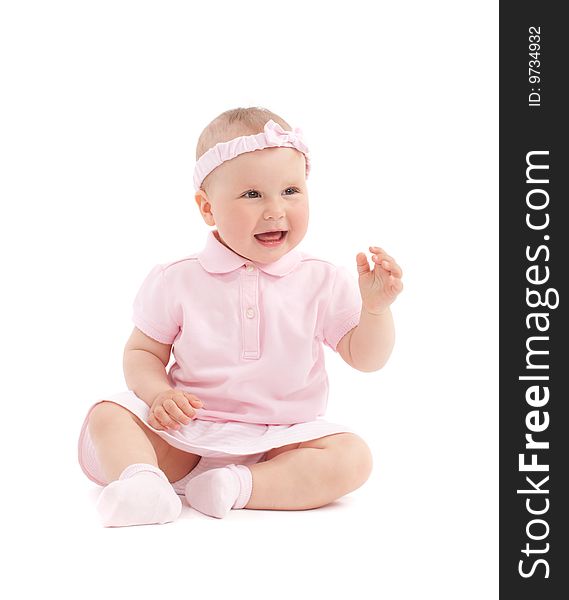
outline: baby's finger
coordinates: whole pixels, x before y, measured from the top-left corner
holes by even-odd
[[[357,270],[359,275],[363,275],[369,273],[371,269],[368,262],[367,257],[362,251],[356,255],[356,262]]]
[[[183,392],[183,393],[186,398],[192,405],[193,406],[197,408],[202,408],[204,403],[194,395],[187,392]]]
[[[383,251],[372,254],[372,261],[377,264],[379,264],[383,267],[389,270],[396,270],[401,273],[401,270],[399,266],[393,258],[389,255]]]
[[[400,278],[402,277],[402,271],[398,264],[390,257],[388,257],[381,260],[381,266],[388,271],[395,277]]]
[[[382,248],[374,246],[370,246],[369,248],[370,254],[371,252],[373,256],[377,256],[381,258],[382,260],[385,259],[395,262],[392,256],[391,256]]]
[[[371,246],[370,245],[369,249],[372,256],[376,256],[380,258],[382,260],[386,259],[389,260],[393,260],[393,257],[390,255],[388,253],[385,249],[379,247]]]
[[[162,405],[170,418],[181,424],[188,424],[191,420],[193,409],[189,408],[182,396],[177,396],[179,397],[170,398],[164,401]],[[188,409],[192,411],[192,413],[187,413]]]
[[[175,429],[180,429],[180,424],[175,421],[170,417],[166,411],[163,406],[159,406],[154,409],[154,416],[162,426],[166,429],[170,428]]]
[[[147,421],[150,426],[157,430],[161,430],[165,429],[158,421],[154,415],[155,414],[151,413],[148,418]]]
[[[391,285],[393,293],[399,294],[403,289],[403,284],[401,280],[399,279],[394,278],[392,281]]]

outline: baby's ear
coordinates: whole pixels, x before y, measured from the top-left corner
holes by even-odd
[[[211,204],[208,199],[206,192],[200,189],[195,193],[195,201],[206,224],[211,226],[216,224],[213,215],[211,211]]]

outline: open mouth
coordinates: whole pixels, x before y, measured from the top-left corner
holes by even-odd
[[[266,247],[272,247],[277,246],[283,243],[288,233],[287,231],[276,231],[272,232],[268,232],[254,235],[254,236],[259,243]]]

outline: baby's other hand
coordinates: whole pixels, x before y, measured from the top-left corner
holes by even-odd
[[[386,311],[403,289],[402,276],[402,270],[395,260],[381,248],[370,245],[369,249],[372,255],[373,272],[370,268],[366,255],[362,252],[356,256],[356,260],[359,277],[359,285],[362,298],[362,308],[373,314],[380,314]]]
[[[169,428],[177,430],[183,425],[189,424],[196,416],[196,412],[194,408],[202,408],[204,403],[194,395],[180,390],[170,389],[158,394],[152,404],[149,411],[148,424],[158,430],[166,430]]]

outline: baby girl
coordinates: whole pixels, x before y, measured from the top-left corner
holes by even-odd
[[[133,309],[134,328],[124,350],[124,374],[129,389],[94,403],[87,413],[79,437],[79,464],[89,479],[104,487],[96,504],[104,526],[111,527],[172,522],[181,514],[183,496],[191,507],[207,515],[221,519],[232,509],[304,510],[321,507],[362,486],[372,471],[372,455],[365,441],[349,428],[323,419],[328,397],[328,380],[325,368],[324,343],[355,369],[369,373],[384,366],[394,345],[394,327],[390,306],[402,289],[400,266],[382,248],[370,246],[371,266],[364,251],[355,255],[357,274],[297,249],[307,230],[309,211],[307,182],[311,157],[301,131],[266,109],[256,107],[226,111],[209,123],[198,140],[194,178],[196,204],[205,223],[211,227],[202,251],[151,269],[135,297]]]

